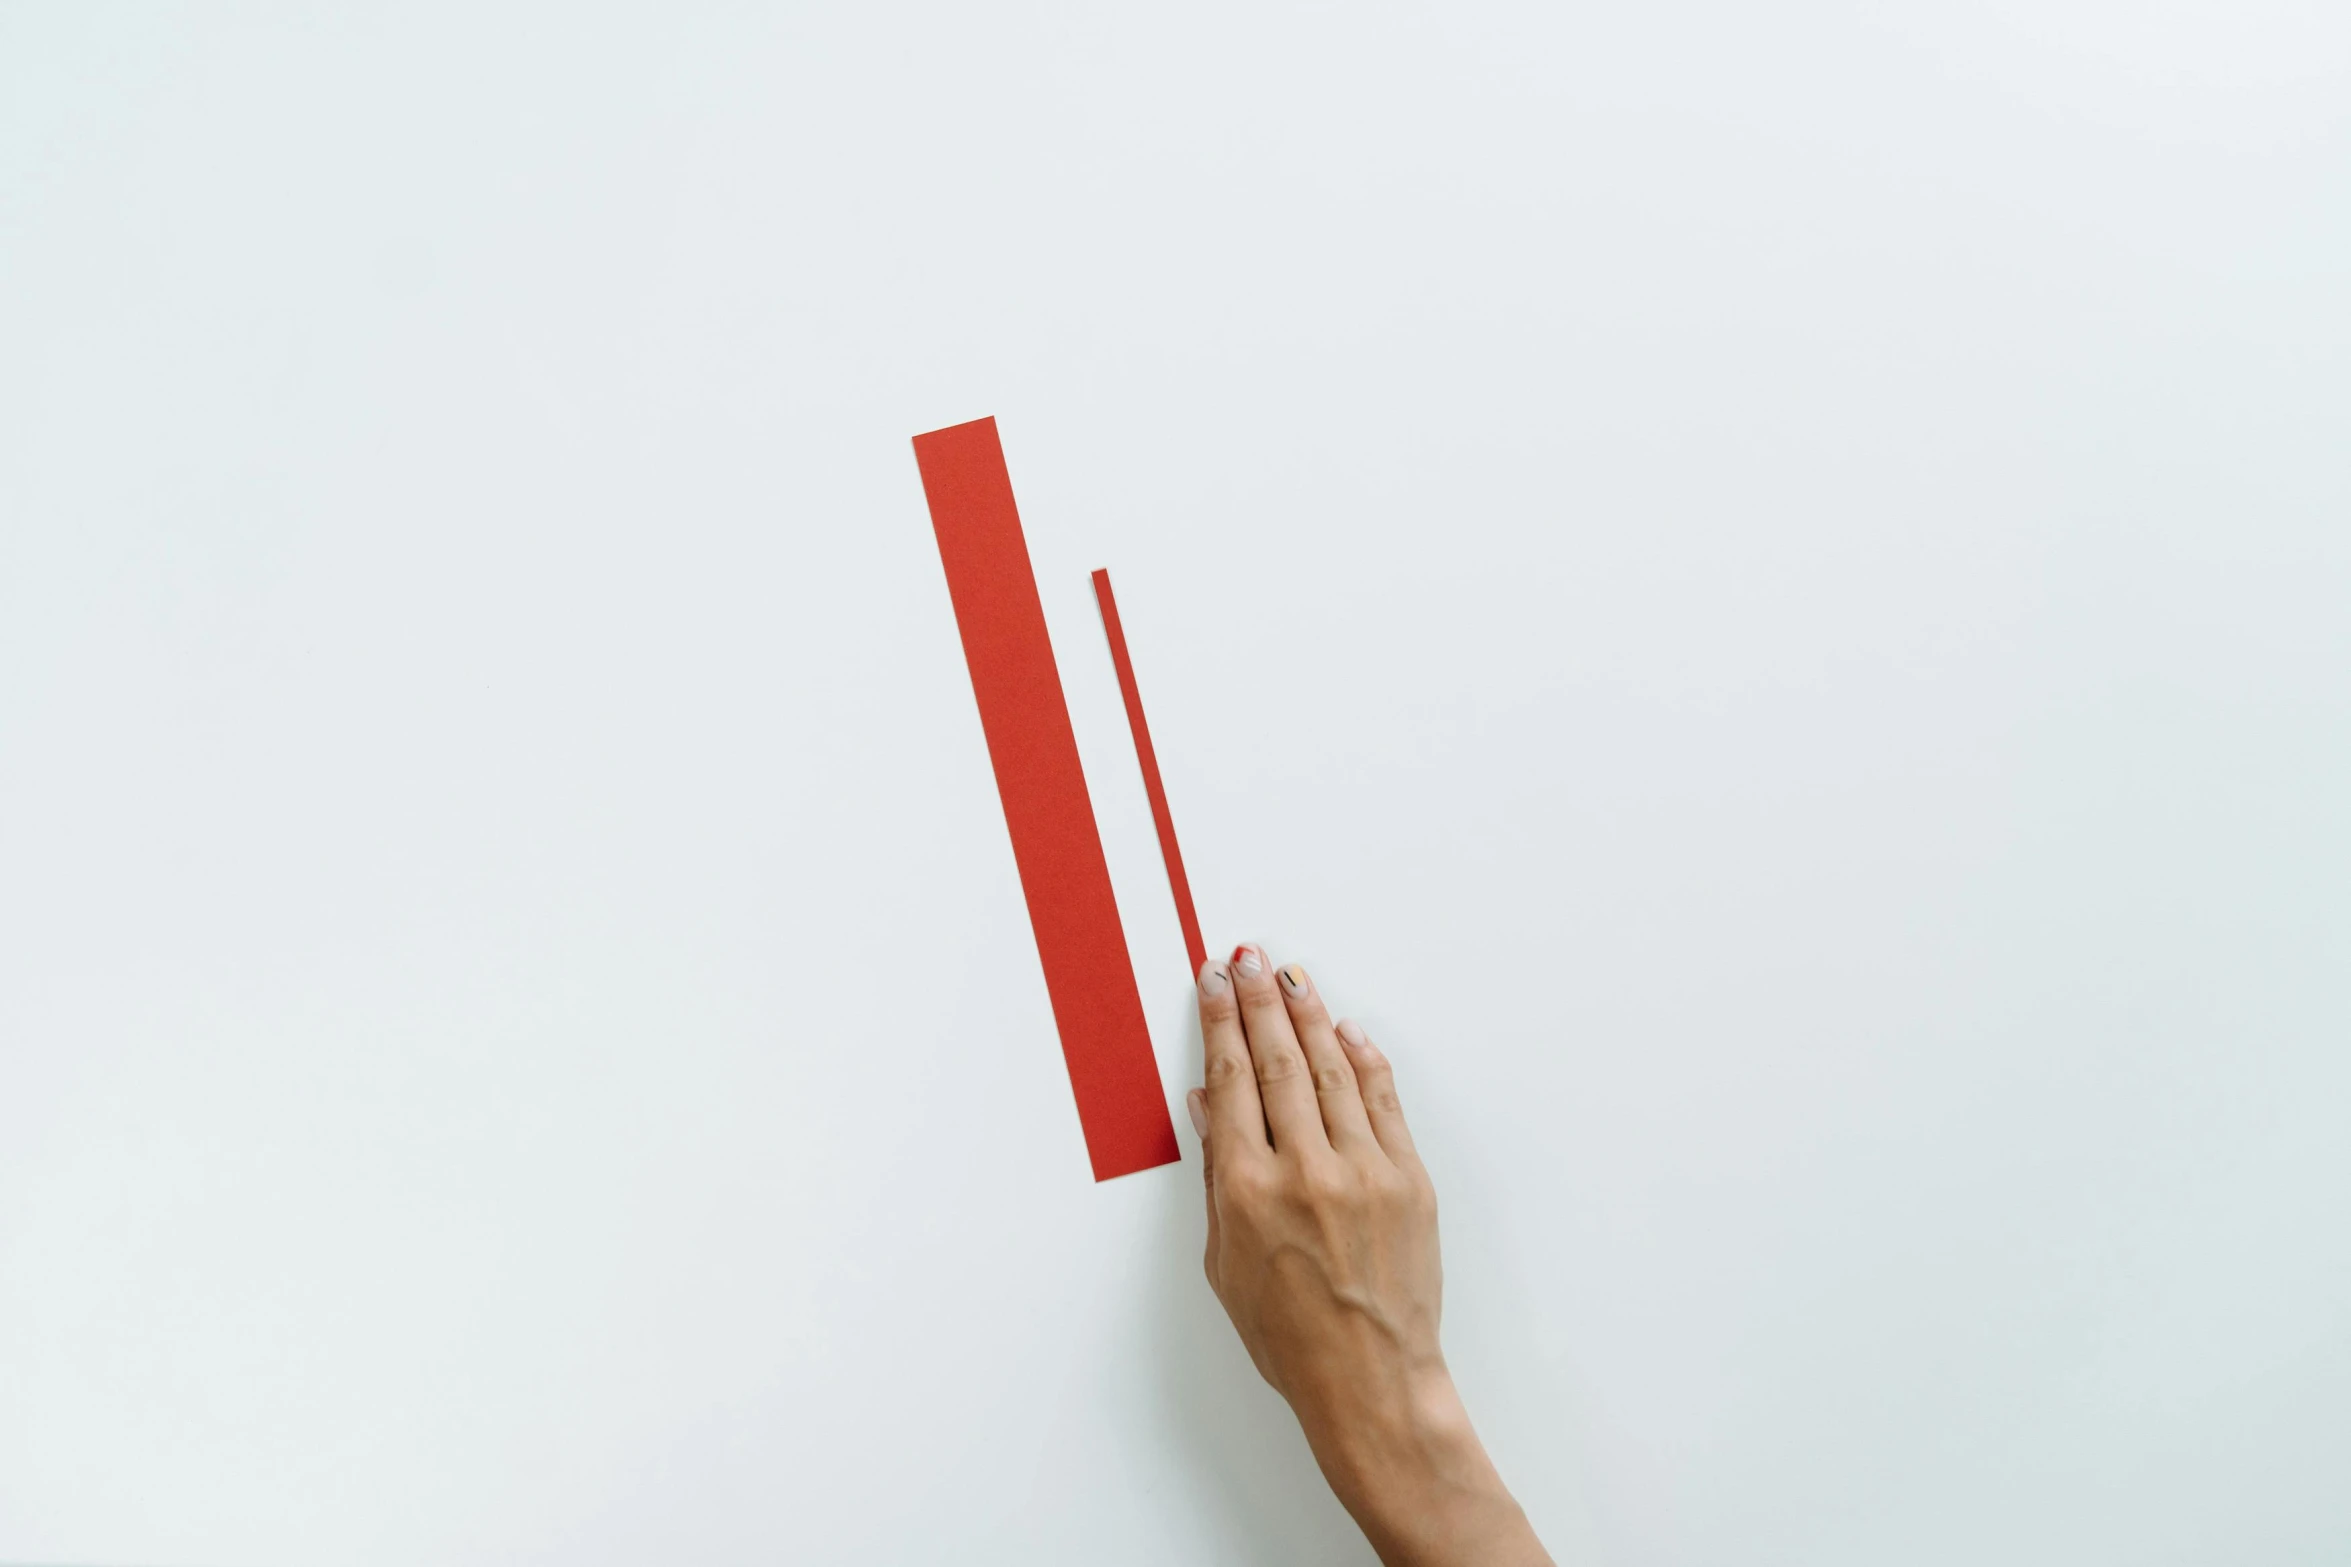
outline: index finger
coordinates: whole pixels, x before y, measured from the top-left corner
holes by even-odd
[[[1204,1086],[1209,1111],[1213,1158],[1219,1167],[1228,1170],[1271,1150],[1253,1060],[1250,1054],[1228,963],[1212,958],[1200,968],[1197,987],[1204,1049]]]

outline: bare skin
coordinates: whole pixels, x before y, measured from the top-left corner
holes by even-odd
[[[1244,945],[1226,962],[1210,961],[1198,975],[1206,1085],[1187,1096],[1207,1175],[1207,1277],[1260,1373],[1291,1404],[1323,1473],[1387,1567],[1515,1567],[1552,1562],[1477,1439],[1438,1343],[1441,1287],[1435,1194],[1406,1126],[1389,1064],[1355,1023],[1333,1023],[1310,977],[1296,964],[1276,971],[1259,947]]]

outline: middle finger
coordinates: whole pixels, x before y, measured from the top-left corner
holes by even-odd
[[[1266,954],[1254,944],[1245,944],[1233,952],[1232,974],[1249,1048],[1255,1065],[1266,1121],[1278,1152],[1303,1152],[1330,1147],[1307,1063]]]

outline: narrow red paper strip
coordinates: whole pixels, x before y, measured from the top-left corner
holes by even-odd
[[[1180,1157],[995,424],[990,418],[915,436],[915,450],[1090,1160],[1097,1181],[1177,1161]]]
[[[1107,569],[1093,571],[1093,582],[1171,888],[1191,964],[1191,976],[1195,978],[1208,959],[1155,755]]]

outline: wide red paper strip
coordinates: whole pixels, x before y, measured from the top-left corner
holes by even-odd
[[[1196,977],[1208,959],[1124,634],[1107,569],[1093,571],[1093,582],[1175,904],[1191,964],[1191,976]]]
[[[992,417],[920,435],[913,442],[1088,1152],[1097,1181],[1179,1160],[1178,1149],[996,428]]]

